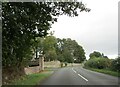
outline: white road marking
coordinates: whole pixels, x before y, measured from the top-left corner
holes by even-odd
[[[86,78],[79,74],[77,75],[79,76],[86,81],[88,81]],[[73,72],[78,73],[73,69],[72,67]]]
[[[88,81],[86,78],[79,74],[77,75],[79,76],[85,80],[86,81]]]
[[[73,71],[73,68],[72,69]]]
[[[75,72],[76,74],[76,72],[72,67],[73,72]]]
[[[75,73],[77,72],[75,71],[74,71]]]

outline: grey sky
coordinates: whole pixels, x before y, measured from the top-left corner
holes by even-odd
[[[59,38],[70,38],[76,40],[85,50],[87,58],[90,53],[94,51],[98,51],[102,52],[106,55],[111,58],[115,58],[117,56],[118,52],[118,1],[120,0],[82,0],[86,5],[87,3],[87,7],[91,9],[91,12],[87,13],[88,12],[81,12],[78,17],[71,17],[73,18],[66,16],[60,16],[57,23],[53,24],[51,30],[53,30],[55,31],[54,36],[58,37]]]

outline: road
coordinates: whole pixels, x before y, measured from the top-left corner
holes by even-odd
[[[118,78],[113,76],[108,75],[96,72],[85,69],[79,66],[79,67],[77,66],[75,67],[67,67],[56,70],[52,75],[41,83],[41,85],[118,85]]]

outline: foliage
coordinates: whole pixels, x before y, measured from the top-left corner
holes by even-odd
[[[75,47],[74,55],[76,60],[73,62],[78,63],[84,62],[83,61],[87,58],[85,56],[85,52],[82,46],[78,45]]]
[[[105,58],[109,58],[106,56],[103,55],[105,54],[95,51],[92,53],[90,53],[89,57],[91,58],[89,59],[96,58],[100,58],[98,57]]]
[[[38,55],[38,51],[41,55],[43,52],[43,44],[44,38],[39,37],[35,37],[35,39],[32,39],[32,46],[33,52],[35,55],[36,60],[38,57],[39,59]]]
[[[45,56],[45,61],[49,61],[56,60],[57,56],[55,47],[57,42],[56,37],[52,36],[46,36],[43,42],[43,49]]]
[[[99,69],[104,69],[109,68],[111,64],[110,59],[102,58],[92,58],[94,59],[90,59],[85,63],[85,67],[87,67]]]
[[[57,60],[61,61],[59,62],[64,62],[65,60],[65,59],[62,54],[57,54]]]
[[[65,60],[65,62],[72,63],[73,63],[74,59],[73,61],[73,56],[71,54],[69,50],[65,49],[63,52],[63,57]]]
[[[30,60],[32,55],[29,55],[33,53],[31,52],[32,48],[32,44],[31,40],[34,39],[36,38],[34,37],[39,37],[46,36],[47,34],[47,32],[50,28],[52,23],[56,22],[57,20],[58,19],[54,16],[64,15],[63,14],[70,16],[78,16],[78,10],[83,11],[90,11],[90,9],[86,8],[84,4],[80,2],[6,2],[2,3],[2,42],[2,47],[3,67],[10,67],[14,66],[19,67],[21,66],[29,60]]]
[[[70,62],[68,63],[78,62],[79,63],[85,60],[86,58],[85,57],[85,53],[83,48],[81,48],[83,47],[79,45],[75,40],[71,40],[70,38],[64,39],[66,38],[62,39],[58,38],[57,41],[57,46],[56,51],[58,56],[58,60],[60,60],[62,62]],[[76,59],[76,61],[73,60]]]
[[[96,51],[95,51],[89,55],[90,58],[99,57],[101,57],[101,53]]]
[[[112,60],[111,66],[111,70],[117,71],[120,72],[120,57],[117,58]]]
[[[94,57],[96,56],[92,57],[85,63],[85,67],[88,68],[101,69],[108,69],[112,71],[115,71],[120,72],[120,57],[119,57],[115,59],[107,59],[109,58],[105,56],[103,57],[104,56],[100,57]],[[103,55],[103,54],[102,53],[102,55]]]
[[[57,56],[55,50],[51,50],[47,51],[47,53],[45,55],[45,61],[51,61],[56,60]]]
[[[51,35],[50,35],[48,36],[47,36],[43,39],[42,38],[38,38],[37,40],[41,40],[43,41],[37,41],[35,46],[37,46],[37,48],[40,48],[36,51],[43,51],[43,53],[45,56],[45,61],[49,61],[58,60],[61,62],[66,62],[71,63],[75,62],[79,63],[85,60],[85,53],[83,48],[81,47],[83,46],[78,45],[78,43],[74,40],[69,39],[71,38],[65,39],[63,39],[57,38]],[[76,59],[75,61],[73,60]]]
[[[78,16],[78,11],[84,11],[88,12],[91,10],[87,8],[86,7],[82,2],[3,2],[2,5],[2,67],[8,69],[6,68],[16,67],[13,71],[11,69],[11,72],[17,71],[15,69],[24,68],[24,66],[28,64],[28,61],[32,60],[33,52],[34,47],[35,49],[34,51],[38,50],[36,42],[36,37],[43,37],[47,35],[49,33],[47,32],[51,27],[51,25],[55,22],[57,22],[57,17],[55,16],[59,16],[64,14],[72,17],[74,16]],[[10,79],[11,77],[7,78]],[[54,53],[54,51],[51,52]],[[4,77],[5,79],[5,76]]]

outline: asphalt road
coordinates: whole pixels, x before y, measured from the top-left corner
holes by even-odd
[[[84,69],[84,68],[76,66],[77,67],[69,67],[61,68],[55,71],[50,77],[43,81],[40,85],[118,85],[118,77],[116,77],[100,73]]]

